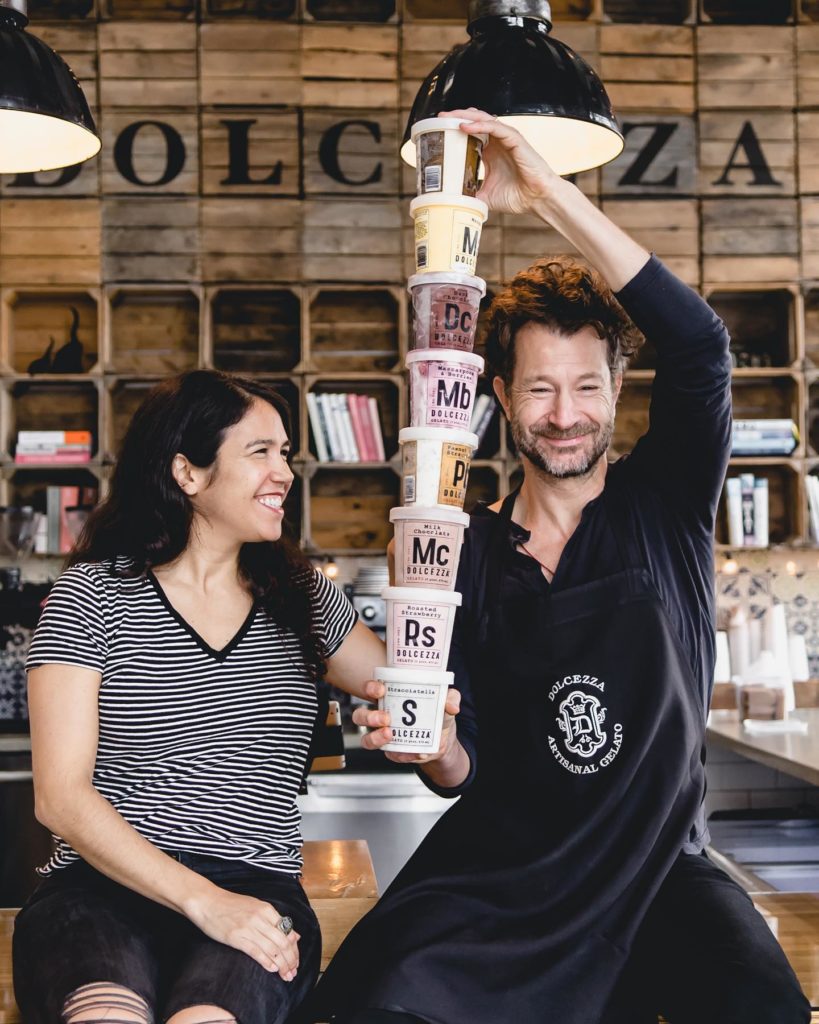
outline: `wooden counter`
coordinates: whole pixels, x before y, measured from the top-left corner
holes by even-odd
[[[708,740],[726,747],[748,758],[813,785],[819,785],[819,708],[801,708],[794,712],[792,716],[808,721],[809,727],[807,734],[783,734],[752,735],[743,728],[736,711],[711,711],[706,735]]]

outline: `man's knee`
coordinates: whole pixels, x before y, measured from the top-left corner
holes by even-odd
[[[761,971],[746,980],[742,988],[735,991],[727,1015],[721,1015],[721,1024],[809,1024],[811,1017],[811,1007],[793,976],[769,975]]]
[[[177,1012],[167,1020],[167,1024],[237,1024],[236,1018],[231,1013],[214,1005],[200,1005],[187,1007]]]
[[[134,1024],[153,1024],[153,1014],[151,1009],[143,998],[128,988],[107,982],[93,982],[78,988],[67,997],[63,1006],[62,1015],[63,1024]]]

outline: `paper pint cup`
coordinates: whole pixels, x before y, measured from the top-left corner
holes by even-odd
[[[402,455],[402,505],[407,506],[419,505],[425,507],[439,506],[462,509],[465,501],[469,469],[473,452],[478,446],[478,437],[469,431],[436,427],[408,427],[399,431],[399,443]]]
[[[455,272],[437,274],[431,273],[415,275],[409,278],[408,287],[412,298],[413,320],[413,330],[410,336],[410,346],[414,349],[441,348],[471,352],[473,348],[481,301],[486,292],[486,284],[481,278]]]
[[[470,135],[460,130],[460,125],[468,122],[462,118],[436,118],[425,118],[413,124],[410,135],[416,150],[417,191],[419,195],[433,193],[462,194],[473,198],[479,187],[479,170],[482,148],[487,139],[487,135]]]
[[[414,221],[416,273],[459,271],[474,275],[476,266],[482,227],[488,216],[488,207],[484,202],[469,197],[448,195],[423,195],[411,200],[410,211]]]
[[[484,358],[472,353],[443,349],[410,351],[405,360],[409,372],[411,419],[411,427],[445,427],[469,430],[477,388],[478,378],[484,367]]]
[[[436,508],[415,507],[394,507],[389,514],[395,533],[395,582],[398,587],[420,587],[448,591],[454,589],[464,532],[469,525],[469,516],[461,511]]]
[[[382,593],[386,606],[386,638],[388,665],[433,670],[444,670],[447,663],[456,609],[461,605],[461,594],[424,588],[386,587]]]
[[[435,753],[439,748],[448,688],[453,684],[453,673],[421,671],[403,668],[378,667],[374,670],[373,677],[386,685],[386,695],[378,700],[378,709],[389,711],[394,739],[381,750],[423,753]]]

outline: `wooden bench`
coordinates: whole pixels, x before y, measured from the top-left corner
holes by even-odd
[[[324,840],[305,842],[303,884],[320,923],[322,935],[322,971],[326,967],[341,942],[356,922],[375,904],[378,894],[374,871],[367,844],[365,840]],[[20,1024],[21,1019],[12,994],[11,942],[15,909],[0,909],[0,1024]]]

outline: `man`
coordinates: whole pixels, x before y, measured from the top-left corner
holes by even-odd
[[[472,119],[464,131],[489,136],[483,197],[495,211],[532,212],[560,231],[598,272],[567,258],[538,261],[497,297],[490,313],[486,353],[495,388],[525,470],[521,488],[470,521],[458,578],[463,600],[451,660],[462,702],[453,691],[442,748],[431,757],[390,756],[416,762],[429,788],[461,799],[438,823],[372,913],[352,932],[319,987],[319,1012],[334,1012],[343,1024],[502,1024],[655,1024],[658,1012],[675,1024],[805,1024],[811,1013],[784,955],[747,895],[705,857],[703,744],[714,662],[713,524],[730,450],[730,365],[725,327],[704,302],[544,163],[514,130],[477,110],[450,113]],[[629,456],[610,466],[606,459],[624,367],[638,342],[638,327],[658,349],[648,431]],[[378,748],[391,738],[385,713],[361,708],[356,720],[373,728],[365,744]]]

